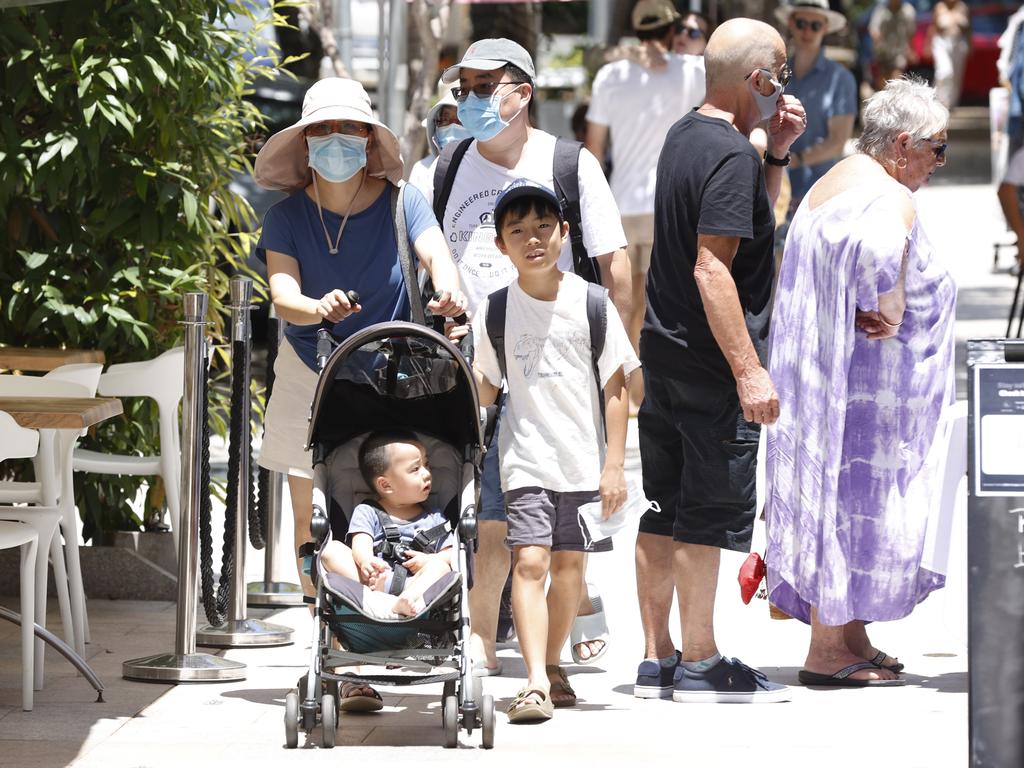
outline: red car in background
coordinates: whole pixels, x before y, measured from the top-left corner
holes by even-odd
[[[1009,2],[973,2],[966,0],[970,10],[971,30],[970,48],[968,53],[960,104],[988,104],[989,90],[999,84],[996,63],[1000,53],[998,39],[1006,28],[1009,17],[1019,9],[1021,3]],[[919,60],[910,69],[926,76],[931,80],[933,63],[931,49],[927,42],[927,33],[932,21],[931,4],[927,4],[928,10],[922,11],[920,2],[914,2],[918,8],[917,27],[910,45]]]

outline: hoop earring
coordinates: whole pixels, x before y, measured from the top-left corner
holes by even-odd
[[[895,161],[896,168],[902,170],[907,168],[908,162],[905,157],[901,157]]]

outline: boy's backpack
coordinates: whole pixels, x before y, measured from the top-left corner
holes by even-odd
[[[602,426],[605,420],[605,405],[599,367],[599,360],[603,350],[607,327],[607,290],[593,282],[587,284],[586,309],[589,331],[592,370],[597,387]],[[507,368],[505,348],[505,323],[507,310],[508,286],[491,294],[488,298],[485,326],[488,337],[495,352],[502,377],[507,379]]]
[[[574,272],[589,282],[601,285],[600,272],[597,261],[587,253],[583,242],[578,171],[581,143],[557,137],[554,151],[553,168],[554,191],[564,217],[570,226],[570,238]],[[473,139],[467,138],[460,142],[448,144],[438,157],[434,173],[433,209],[438,222],[443,222],[444,213],[453,187],[458,168]]]

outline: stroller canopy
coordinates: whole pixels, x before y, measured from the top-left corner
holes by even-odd
[[[436,436],[477,460],[478,452],[465,449],[482,447],[482,433],[478,396],[470,365],[452,342],[427,327],[405,322],[390,322],[373,325],[349,337],[333,351],[320,375],[313,400],[307,445],[325,456],[337,446],[361,434],[378,429],[401,428],[423,432]]]

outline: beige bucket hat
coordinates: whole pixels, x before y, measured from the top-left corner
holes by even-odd
[[[779,22],[784,25],[788,24],[789,17],[796,12],[802,12],[815,14],[825,17],[827,21],[827,33],[832,33],[843,29],[847,23],[846,16],[831,9],[828,0],[793,0],[792,2],[778,6],[775,11],[775,15]]]
[[[305,94],[300,120],[270,137],[256,156],[253,175],[256,183],[265,188],[286,191],[304,188],[313,180],[308,165],[303,128],[308,125],[328,120],[348,120],[366,123],[373,126],[374,143],[367,156],[367,171],[371,175],[397,184],[403,175],[403,166],[398,139],[391,130],[375,117],[368,94],[359,82],[345,78],[325,78],[313,84]]]

